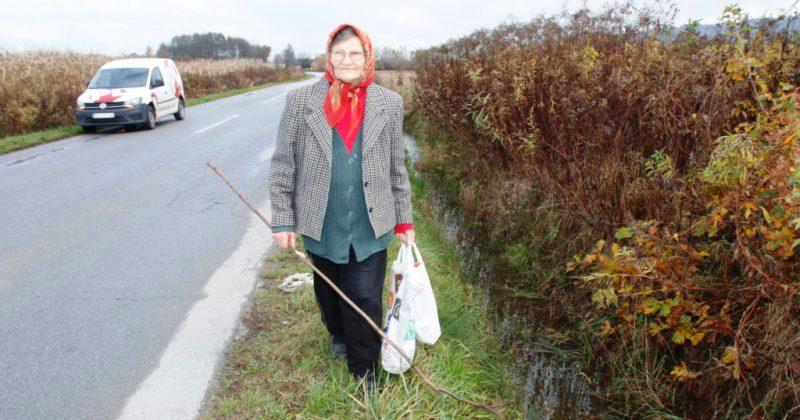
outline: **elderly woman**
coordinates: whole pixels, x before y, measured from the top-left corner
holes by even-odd
[[[386,272],[388,244],[395,235],[405,244],[413,241],[411,190],[405,166],[402,131],[403,115],[403,99],[396,92],[373,83],[375,61],[371,42],[366,33],[351,24],[342,24],[329,34],[326,49],[326,67],[324,76],[314,83],[289,91],[279,125],[276,149],[272,157],[269,179],[269,187],[272,206],[273,238],[280,248],[295,248],[297,231],[301,234],[305,248],[314,265],[330,279],[378,325],[382,325],[382,293]],[[354,376],[364,379],[369,390],[377,390],[376,372],[381,346],[381,337],[314,272],[314,290],[322,321],[331,337],[331,352],[334,357],[346,357],[349,370]]]

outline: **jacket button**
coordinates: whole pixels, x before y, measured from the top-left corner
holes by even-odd
[[[372,211],[373,213],[373,209],[371,206],[369,209],[370,214]]]
[[[364,184],[365,188],[366,187],[368,186],[368,182],[367,180]]]

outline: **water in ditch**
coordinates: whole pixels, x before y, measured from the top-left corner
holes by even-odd
[[[548,321],[559,308],[543,297],[505,286],[504,274],[493,265],[490,258],[482,257],[480,234],[469,229],[468,224],[459,208],[448,204],[446,199],[428,182],[428,196],[435,218],[439,222],[444,234],[457,250],[463,272],[467,274],[474,287],[481,290],[479,296],[491,317],[491,321],[499,337],[501,348],[514,350],[515,360],[514,370],[523,388],[523,412],[527,419],[573,419],[587,416],[594,412],[590,392],[600,390],[589,385],[581,372],[577,362],[568,362],[560,355],[564,350],[559,347],[556,329],[548,328]],[[420,158],[420,151],[413,137],[406,135],[405,144],[413,172],[418,175],[412,165]]]

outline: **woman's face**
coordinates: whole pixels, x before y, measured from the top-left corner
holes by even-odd
[[[358,37],[350,37],[333,45],[331,49],[331,61],[334,68],[335,77],[346,82],[350,82],[360,77],[364,71],[365,59],[365,53],[361,43]]]

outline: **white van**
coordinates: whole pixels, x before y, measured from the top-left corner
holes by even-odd
[[[185,116],[185,95],[181,76],[175,64],[171,59],[159,58],[133,58],[116,60],[104,64],[87,84],[87,88],[77,99],[76,117],[77,123],[87,132],[94,132],[98,126],[121,125],[142,126],[147,129],[155,128],[157,118],[173,114],[176,120],[183,120]]]

